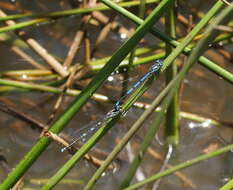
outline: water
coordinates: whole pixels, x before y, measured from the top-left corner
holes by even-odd
[[[180,96],[181,110],[202,115],[202,116],[232,122],[232,114],[233,110],[232,103],[232,98],[233,91],[232,86],[201,66],[196,64],[189,73],[182,87]],[[223,142],[232,143],[232,128],[227,128],[223,126],[216,127],[212,125],[205,126],[208,123],[201,123],[187,119],[181,118],[180,123],[180,129],[181,137],[179,146],[174,149],[168,164],[174,165],[195,157],[203,153],[219,147],[224,146]],[[14,118],[4,113],[0,113],[0,155],[6,159],[9,168],[13,168],[17,164],[36,142],[39,136],[39,132],[30,128],[27,123],[21,122]],[[39,28],[31,27],[27,29],[29,36],[35,38],[53,54],[59,57],[65,56],[69,46],[72,43],[73,37],[79,26],[72,23],[79,23],[80,19],[76,17],[71,19],[62,19],[58,22],[51,25],[44,25]],[[228,153],[181,171],[190,182],[198,189],[212,190],[217,189],[222,185],[224,179],[229,178],[232,158],[232,153]],[[8,103],[46,123],[48,116],[53,109],[55,95],[50,93],[32,92],[23,93],[21,92],[13,92],[9,94],[3,94],[0,98]],[[26,178],[34,181],[27,182],[25,186],[34,189],[40,189],[42,181],[52,176],[71,156],[60,152],[61,146],[54,143],[52,143],[27,173]],[[96,115],[103,119],[108,110],[112,110],[112,102],[111,104],[90,100],[65,128],[75,130],[79,127],[83,126],[91,120],[96,121]],[[123,118],[111,132],[98,143],[97,148],[107,152],[111,151],[114,146],[125,133],[124,129],[132,124],[140,115],[142,111],[133,107],[130,112]],[[108,171],[98,182],[94,189],[114,189],[125,173],[128,166],[127,152],[124,150],[118,157],[120,165],[119,169],[113,173],[112,169]],[[87,180],[92,176],[96,169],[94,165],[89,162],[82,160],[75,166],[65,178],[74,180],[81,183],[69,183],[69,189],[82,189]],[[20,60],[20,58],[11,51],[11,44],[3,42],[0,45],[1,64],[1,71],[15,69],[32,69],[32,66]],[[158,190],[164,190],[169,189],[178,190],[182,189],[189,190],[195,189],[187,182],[174,175],[171,175],[161,180],[159,184]],[[96,53],[96,57],[102,57],[112,54],[122,42],[120,35],[112,32]],[[163,163],[164,162],[156,158],[150,151],[147,155],[141,167],[146,177],[160,170]],[[53,2],[46,6],[48,1],[40,1],[40,6],[37,6],[35,2],[29,4],[25,1],[17,0],[17,3],[23,1],[28,10],[36,10],[45,8],[44,10],[62,9],[62,3],[69,8],[69,5],[62,1]],[[233,71],[232,64],[217,52],[212,50],[206,53],[215,62],[232,72]],[[155,86],[147,92],[141,101],[149,103],[150,101],[162,87]],[[162,155],[166,151],[166,147],[159,145],[155,140],[152,148]],[[90,26],[91,39],[95,38],[100,30],[99,27]],[[100,91],[109,96],[116,97],[116,91],[106,89],[104,86]],[[60,113],[64,110],[67,105],[74,99],[67,96],[64,100]],[[139,142],[132,138],[132,152],[136,151]],[[145,128],[141,129],[137,135],[143,138],[148,124],[145,124]],[[59,183],[55,189],[62,189],[67,188],[67,184]],[[2,170],[0,172],[0,182],[6,177],[7,173]],[[81,62],[83,58],[81,50],[75,60]],[[139,75],[148,71],[144,67],[140,67]],[[152,45],[153,41],[151,35],[145,36]],[[106,157],[97,152],[93,149],[94,154],[102,158]],[[131,22],[125,20],[125,26],[134,26]],[[30,54],[38,59],[32,51]],[[213,2],[208,2],[208,7]],[[121,99],[118,104],[125,100]],[[158,82],[162,85],[162,80]],[[116,85],[112,87],[116,90]],[[148,44],[145,41],[143,45]]]

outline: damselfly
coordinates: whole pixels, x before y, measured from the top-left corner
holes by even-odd
[[[88,135],[92,134],[104,123],[109,119],[113,117],[114,117],[119,114],[120,111],[118,111],[112,110],[108,112],[103,119],[98,121],[98,122],[93,125],[82,128],[80,131],[81,134],[75,139],[67,146],[61,149],[61,152],[63,152],[68,149],[73,145],[79,141],[86,138]]]
[[[162,66],[163,65],[161,60],[156,60],[156,63],[150,67],[149,71],[136,82],[134,83],[130,89],[128,89],[124,96],[121,97],[114,105],[114,110],[119,111],[121,109],[121,105],[124,99],[135,91],[135,89],[136,89],[141,85],[142,85],[144,81],[154,74],[155,74],[159,71]]]
[[[163,65],[161,60],[156,60],[156,63],[150,67],[149,71],[144,75],[136,82],[132,85],[132,87],[128,90],[127,91],[124,96],[121,97],[114,105],[112,110],[108,112],[104,118],[93,126],[90,126],[92,127],[86,129],[86,127],[85,126],[86,131],[81,134],[67,146],[61,149],[62,153],[63,152],[69,148],[77,142],[81,140],[82,138],[86,138],[86,136],[95,131],[105,122],[109,119],[116,116],[117,115],[122,111],[121,109],[121,105],[122,103],[126,98],[128,96],[131,94],[140,86],[150,77],[155,74],[157,74],[162,66]]]

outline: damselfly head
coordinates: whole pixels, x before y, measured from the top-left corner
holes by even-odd
[[[155,72],[160,70],[160,69],[163,65],[163,64],[162,60],[156,60],[154,65],[152,65],[150,69],[152,71],[150,72]]]
[[[155,64],[159,65],[160,66],[164,65],[163,64],[163,60],[159,59],[157,59],[156,61],[155,59]]]

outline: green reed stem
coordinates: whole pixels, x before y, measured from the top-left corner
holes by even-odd
[[[28,21],[27,21],[12,25],[8,26],[0,27],[0,33],[11,31],[24,28],[25,27],[26,27],[37,24],[48,21],[50,20],[46,18],[38,18],[40,19],[36,19]],[[3,18],[5,17],[0,17]]]
[[[135,56],[139,56],[145,54],[153,52],[156,50],[159,50],[158,47],[160,48],[164,48],[165,46],[165,44],[164,43],[160,43],[157,45],[158,44],[150,46],[149,47],[137,48],[135,52]],[[111,58],[109,57],[105,57],[91,62],[92,69],[97,70],[98,70],[103,67],[106,62]],[[219,42],[223,42],[227,40],[229,42],[225,44],[227,44],[231,43],[230,39],[233,37],[233,33],[226,33],[224,34],[220,34],[214,41],[213,45],[219,43]],[[142,57],[135,61],[134,64],[134,65],[147,63],[143,61],[144,59],[144,58],[150,60],[149,56],[145,56],[147,57]],[[128,64],[128,56],[121,64],[120,66],[122,66]],[[164,58],[165,55],[162,53],[156,53],[156,55],[162,55],[157,58],[158,59]],[[191,50],[194,46],[196,44],[191,44],[188,46],[190,49]],[[230,75],[233,75],[227,71]],[[169,44],[171,43],[165,42]],[[183,49],[186,50],[187,48]],[[142,62],[140,61],[141,59],[142,61]],[[174,45],[173,47],[175,47]],[[179,40],[180,42],[180,39]]]
[[[232,190],[233,188],[233,179],[230,180],[223,186],[218,190]]]
[[[97,6],[90,8],[78,8],[69,10],[53,12],[49,13],[42,13],[24,14],[19,14],[11,15],[4,17],[0,17],[0,21],[15,20],[15,19],[26,18],[36,18],[41,17],[54,18],[67,16],[76,15],[93,12],[94,11],[99,11],[110,10],[110,8],[106,6],[102,5],[97,5]],[[140,1],[129,1],[127,2],[122,2],[118,4],[119,6],[126,7],[131,7],[136,6],[140,4]],[[155,3],[160,1],[158,0],[147,0],[146,3],[146,4],[150,4]]]
[[[170,105],[167,110],[166,119],[165,135],[168,144],[177,145],[179,141],[179,128],[178,130],[179,122],[179,111],[178,94],[178,90],[174,95],[173,99],[171,101]],[[165,26],[166,34],[171,37],[175,39],[176,37],[176,25],[175,4],[172,5],[168,11],[165,18]],[[177,66],[175,62],[173,62],[168,68],[166,71],[166,83],[168,83],[174,78],[177,73]],[[168,44],[167,42],[166,47],[166,53],[167,57],[173,50],[173,47]]]
[[[177,165],[171,168],[157,174],[153,175],[150,177],[140,182],[130,186],[129,187],[124,189],[125,190],[132,190],[137,189],[144,185],[154,181],[162,177],[164,177],[170,175],[175,172],[188,167],[193,166],[193,165],[205,160],[218,156],[233,149],[233,144],[226,146],[225,147],[209,153],[199,156],[191,160],[189,160],[183,163]],[[222,190],[221,188],[220,190]]]
[[[123,74],[124,79],[122,85],[122,91],[121,96],[125,96],[124,95],[127,90],[128,86],[128,79],[130,75],[131,70],[132,72],[132,68],[135,58],[136,50],[136,46],[131,52],[128,57],[129,57],[128,59],[128,63],[125,68],[126,68],[126,72],[124,73]],[[145,17],[144,16],[145,11],[145,7],[146,1],[144,0],[140,0],[138,15],[141,18]]]
[[[29,26],[41,23],[50,21],[51,18],[63,17],[66,16],[82,14],[87,13],[94,11],[108,10],[109,8],[105,6],[101,5],[91,8],[83,8],[73,9],[65,11],[61,11],[48,13],[32,14],[19,14],[2,17],[0,17],[0,21],[12,20],[16,19],[25,18],[39,18],[19,23],[16,24],[11,26],[0,27],[0,33],[11,31],[24,28]],[[136,6],[140,4],[140,1],[135,1],[133,2],[127,2],[119,3],[120,6],[125,7],[129,7]],[[158,2],[158,0],[147,0],[147,4]]]

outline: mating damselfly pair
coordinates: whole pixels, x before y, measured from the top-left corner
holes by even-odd
[[[63,152],[69,148],[77,142],[84,138],[88,135],[94,132],[105,122],[110,118],[114,117],[120,113],[122,111],[121,106],[125,99],[130,95],[139,87],[150,77],[158,73],[163,65],[162,61],[160,60],[156,60],[154,64],[149,68],[148,72],[143,75],[140,79],[133,84],[119,100],[117,100],[113,106],[113,109],[109,111],[101,121],[99,121],[95,124],[89,128],[86,128],[85,126],[86,131],[84,131],[67,146],[61,149],[62,153]]]

